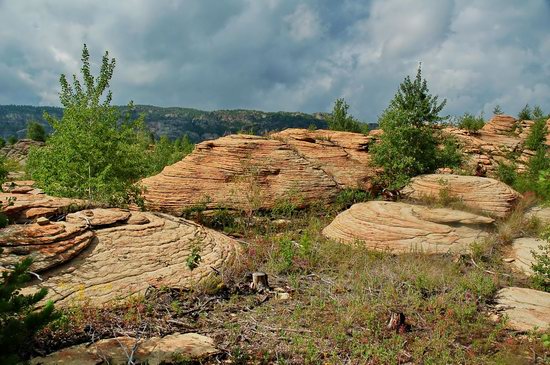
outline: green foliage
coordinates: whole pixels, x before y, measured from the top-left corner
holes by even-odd
[[[340,98],[335,101],[332,113],[327,119],[329,129],[337,131],[344,131],[360,133],[368,133],[368,129],[366,125],[364,125],[358,121],[352,116],[348,114],[349,105],[348,105],[343,98]]]
[[[533,119],[539,119],[544,118],[546,117],[542,109],[539,105],[537,105],[533,108],[532,115]]]
[[[499,115],[503,114],[503,112],[500,106],[500,105],[497,104],[494,108],[493,110],[493,114],[495,115]]]
[[[440,141],[437,152],[436,161],[438,167],[458,167],[462,163],[463,155],[461,152],[460,145],[458,141],[455,136],[449,135],[445,135],[441,134],[438,138],[439,142]]]
[[[55,312],[53,302],[48,302],[44,307],[39,310],[35,310],[35,305],[46,296],[47,290],[43,288],[34,294],[30,295],[24,295],[20,294],[20,289],[30,278],[28,272],[29,268],[32,263],[32,258],[26,258],[15,266],[12,271],[4,271],[2,274],[2,280],[0,283],[0,347],[2,351],[0,354],[0,364],[17,364],[20,360],[20,356],[28,351],[29,344],[34,334],[48,323],[57,318],[59,314]]]
[[[512,163],[510,164],[504,163],[506,162],[501,162],[498,166],[496,171],[497,177],[498,179],[508,185],[512,186],[515,182],[517,180],[518,176],[516,169],[516,165]]]
[[[357,189],[351,189],[347,188],[339,192],[335,199],[336,210],[343,210],[348,208],[357,203],[362,202],[368,201],[371,197],[369,193],[363,190]]]
[[[441,162],[438,145],[441,141],[440,136],[435,133],[433,124],[445,119],[439,115],[447,100],[439,103],[437,96],[432,96],[429,92],[426,80],[422,78],[420,66],[413,82],[408,75],[400,86],[394,98],[379,120],[379,125],[384,132],[381,136],[379,143],[375,144],[372,149],[374,163],[384,168],[382,183],[391,189],[397,189],[405,185],[411,177],[419,174],[431,172],[440,166]]]
[[[186,261],[187,266],[191,271],[198,267],[200,262],[201,262],[202,258],[200,254],[200,249],[198,246],[194,246],[191,251],[191,252],[187,258]]]
[[[532,265],[533,273],[532,280],[535,288],[543,291],[550,292],[550,230],[548,230],[541,236],[547,242],[544,244],[539,246],[540,252],[531,251],[534,261]]]
[[[466,113],[461,117],[459,118],[459,122],[458,126],[459,128],[464,129],[471,133],[477,133],[485,124],[485,122],[483,118],[483,114],[477,117],[472,114],[468,113]]]
[[[532,120],[532,110],[528,103],[521,109],[521,110],[518,114],[518,119],[521,120]]]
[[[525,147],[532,150],[536,150],[543,146],[545,142],[548,131],[546,124],[546,119],[539,117],[534,123],[531,127],[530,132],[528,136],[525,141]]]
[[[165,166],[173,164],[181,160],[186,155],[192,152],[194,145],[185,134],[184,136],[173,141],[172,141],[166,136],[162,136],[155,144],[152,153],[150,153],[148,165],[149,167],[149,171],[147,171],[147,175],[153,175],[159,173]]]
[[[8,137],[8,143],[11,145],[15,144],[16,142],[17,144],[18,138],[14,135],[12,135]]]
[[[30,121],[27,127],[27,133],[26,135],[28,139],[31,139],[36,141],[45,142],[46,140],[47,135],[45,130],[43,126],[37,122],[35,121]]]
[[[4,138],[0,137],[0,148],[1,148],[5,147],[6,143],[6,140]]]
[[[117,108],[110,106],[112,95],[108,90],[115,66],[115,60],[108,57],[108,52],[104,54],[98,78],[91,75],[89,54],[85,44],[82,53],[82,83],[73,74],[73,85],[69,84],[64,74],[60,78],[61,87],[60,100],[65,109],[61,120],[45,114],[54,131],[43,148],[30,150],[27,166],[33,180],[49,194],[70,197],[85,198],[117,205],[125,204],[136,191],[133,183],[140,177],[145,175],[148,169],[146,158],[148,143],[148,136],[141,118],[132,121],[129,113],[122,117]]]

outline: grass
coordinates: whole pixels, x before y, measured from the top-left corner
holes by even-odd
[[[233,227],[242,240],[245,253],[240,267],[234,269],[230,276],[219,277],[190,291],[164,289],[152,291],[145,297],[134,299],[121,306],[96,309],[84,307],[67,310],[63,319],[43,332],[38,348],[48,352],[61,344],[79,343],[90,339],[92,327],[96,338],[112,336],[114,330],[135,334],[146,323],[151,335],[162,335],[175,332],[196,332],[213,337],[223,353],[203,363],[216,363],[227,360],[235,364],[397,364],[401,363],[444,364],[499,364],[546,363],[550,360],[540,335],[518,336],[505,328],[505,322],[494,322],[489,315],[494,295],[500,287],[528,283],[525,278],[513,274],[501,259],[506,236],[514,236],[526,228],[518,207],[518,213],[500,224],[493,238],[473,245],[471,254],[459,256],[410,254],[396,255],[371,251],[359,245],[344,245],[325,239],[320,232],[337,212],[326,209],[292,212],[292,222],[283,228],[262,219],[256,226],[242,225]],[[271,287],[290,293],[290,300],[278,300],[275,295],[250,291],[248,285],[252,271],[268,272]],[[403,313],[406,324],[395,330],[387,327],[391,313]]]

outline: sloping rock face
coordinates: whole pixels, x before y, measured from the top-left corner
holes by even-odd
[[[547,243],[540,239],[534,238],[524,237],[516,239],[512,242],[511,248],[509,254],[507,255],[509,259],[514,259],[511,263],[517,270],[529,275],[533,275],[532,265],[535,261],[533,256],[533,252],[534,252],[540,255],[543,251],[538,247]]]
[[[0,192],[0,202],[2,202],[4,214],[8,216],[12,222],[21,223],[32,221],[39,217],[50,217],[80,209],[90,204],[82,200],[54,197],[43,194],[39,189],[35,189],[30,182],[15,182],[14,184],[8,183],[7,187],[7,191],[13,190],[5,193]]]
[[[423,252],[428,254],[460,251],[467,250],[470,244],[488,235],[484,230],[495,221],[491,218],[455,210],[430,208],[397,202],[370,201],[356,204],[349,209],[339,214],[322,232],[325,236],[336,241],[351,244],[358,242],[371,249],[396,253]]]
[[[510,163],[510,157],[514,155],[519,156],[515,162],[519,172],[526,170],[526,164],[533,151],[524,149],[524,143],[530,132],[533,121],[525,120],[521,122],[510,116],[504,115],[496,115],[476,134],[469,134],[467,131],[452,127],[445,128],[444,131],[456,137],[463,147],[463,151],[470,157],[470,164],[474,166],[480,163],[485,167],[489,176],[494,176],[499,163],[503,162]],[[546,140],[546,144],[550,147],[550,132]],[[550,118],[546,123],[550,127]]]
[[[44,286],[50,289],[46,300],[50,299],[62,305],[89,301],[93,304],[101,304],[144,292],[150,286],[158,287],[163,286],[179,288],[190,287],[234,262],[239,257],[239,244],[229,237],[186,220],[160,214],[132,212],[126,222],[120,222],[118,209],[114,213],[116,224],[104,226],[108,228],[91,227],[85,222],[81,226],[90,229],[94,236],[92,243],[84,250],[62,265],[49,269],[42,274]],[[190,269],[188,261],[192,256],[193,251],[201,257],[194,260],[195,268]],[[93,210],[93,217],[106,216],[105,212]],[[78,224],[64,222],[65,227]]]
[[[522,196],[507,185],[495,179],[472,176],[465,176],[445,174],[430,174],[418,176],[412,179],[408,186],[402,190],[402,194],[412,199],[419,200],[427,198],[438,198],[445,194],[459,199],[468,207],[479,210],[497,217],[503,217],[510,213],[518,201]]]
[[[369,164],[368,149],[369,137],[354,133],[327,131],[310,131],[303,129],[291,129],[274,135],[270,138],[246,135],[232,135],[198,144],[193,152],[181,161],[167,167],[159,174],[141,181],[146,190],[143,195],[147,209],[180,215],[183,210],[199,206],[211,209],[223,207],[237,210],[271,209],[283,200],[301,208],[313,202],[321,202],[330,200],[343,188],[356,188],[367,184],[375,169]]]
[[[211,338],[193,333],[167,335],[162,338],[154,337],[143,340],[127,337],[120,337],[100,340],[92,344],[83,344],[67,348],[44,357],[33,358],[30,363],[34,365],[55,365],[59,364],[70,365],[95,365],[104,363],[117,364],[125,364],[129,361],[127,354],[132,353],[133,346],[138,343],[134,358],[135,363],[154,365],[168,364],[173,362],[175,355],[190,362],[192,360],[197,361],[209,356],[219,353]]]
[[[509,318],[508,324],[510,328],[520,331],[529,331],[537,329],[543,331],[550,327],[550,293],[535,290],[526,288],[510,287],[501,289],[496,296],[497,303],[496,307],[500,312]]]

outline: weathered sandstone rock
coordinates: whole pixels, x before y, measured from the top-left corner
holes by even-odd
[[[0,193],[0,200],[3,206],[3,212],[9,217],[12,222],[22,223],[32,221],[39,217],[50,217],[65,213],[71,210],[75,210],[83,208],[90,204],[82,200],[54,197],[43,194],[36,193],[36,188],[25,193]]]
[[[92,228],[95,235],[93,242],[80,254],[64,264],[43,273],[43,285],[50,288],[47,299],[51,299],[62,305],[88,301],[95,305],[124,298],[139,293],[144,293],[148,286],[189,287],[194,285],[237,260],[239,248],[238,243],[229,237],[186,220],[160,214],[133,212],[126,223],[121,223],[105,228]],[[201,258],[196,260],[197,267],[191,270],[187,261],[194,249]],[[64,222],[65,227],[72,224]]]
[[[4,155],[7,158],[15,160],[22,164],[25,164],[27,156],[29,152],[32,147],[39,147],[44,146],[44,142],[35,141],[30,139],[20,139],[16,143],[12,145],[8,145],[0,149],[0,154]]]
[[[198,144],[193,152],[181,161],[167,167],[158,175],[144,179],[141,183],[146,189],[143,196],[148,209],[180,215],[183,210],[201,205],[209,209],[223,207],[244,210],[272,208],[282,201],[287,201],[301,208],[313,202],[329,201],[343,188],[354,188],[368,185],[369,179],[374,173],[373,167],[369,164],[368,149],[369,137],[359,134],[329,131],[311,131],[299,129],[292,129],[275,134],[271,138],[245,135],[232,135]]]
[[[426,198],[438,198],[444,193],[461,200],[468,207],[499,217],[503,217],[510,213],[517,202],[521,195],[507,185],[495,179],[472,176],[449,175],[443,174],[431,174],[418,176],[412,179],[408,186],[402,190],[402,194],[412,199],[419,200]]]
[[[25,225],[11,225],[4,229],[0,230],[0,246],[3,250],[0,254],[0,265],[4,267],[17,263],[25,256],[29,256],[33,257],[34,261],[31,267],[32,271],[43,271],[61,264],[70,260],[84,249],[91,244],[94,234],[82,225],[63,222],[53,222],[46,225],[35,224]]]
[[[323,230],[323,234],[330,239],[350,244],[358,242],[371,249],[396,253],[404,253],[420,251],[428,254],[467,250],[470,244],[488,235],[483,229],[495,221],[491,218],[470,213],[443,208],[437,209],[397,202],[372,201],[355,204],[349,209],[341,213]]]
[[[536,206],[531,208],[526,212],[525,216],[528,218],[533,218],[537,219],[543,224],[549,224],[550,226],[550,207],[544,207]]]
[[[107,358],[109,364],[126,364],[128,360],[127,354],[132,353],[133,346],[138,343],[134,358],[135,363],[154,365],[171,363],[175,356],[187,360],[198,360],[219,353],[211,338],[194,333],[168,335],[162,338],[156,337],[145,339],[138,339],[130,337],[122,337],[100,340],[92,344],[83,344],[67,348],[43,357],[33,358],[30,363],[34,365],[55,365],[59,364],[70,365],[93,365],[105,363]]]
[[[125,222],[131,217],[131,212],[120,209],[110,209],[96,208],[94,209],[89,209],[71,213],[66,216],[66,222],[84,225],[89,225],[93,227],[98,227],[116,224]]]
[[[510,328],[520,331],[530,331],[535,329],[542,330],[548,329],[550,325],[550,293],[535,290],[526,288],[511,287],[501,289],[498,293],[496,298],[497,302],[496,308],[501,314],[505,314],[509,319],[508,324]]]
[[[516,239],[512,242],[511,248],[507,258],[512,259],[511,264],[517,269],[527,275],[533,275],[532,265],[535,260],[533,256],[533,252],[534,252],[540,255],[541,251],[538,247],[546,243],[542,239],[524,237]]]

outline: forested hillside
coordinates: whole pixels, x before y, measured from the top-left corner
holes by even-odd
[[[321,113],[309,114],[294,112],[266,112],[250,110],[231,110],[203,111],[189,108],[169,107],[165,108],[155,106],[137,105],[134,112],[135,116],[143,113],[147,125],[156,136],[168,135],[172,139],[187,134],[193,142],[197,142],[208,139],[216,138],[224,135],[241,131],[249,133],[261,134],[268,131],[279,130],[291,127],[300,128],[307,128],[314,124],[317,128],[326,128],[325,115]],[[0,105],[0,136],[6,138],[14,135],[20,138],[25,137],[27,122],[34,120],[44,125],[49,132],[50,128],[42,116],[46,112],[57,117],[61,117],[63,108],[55,107],[45,107],[10,105]],[[120,109],[127,109],[123,105]]]

